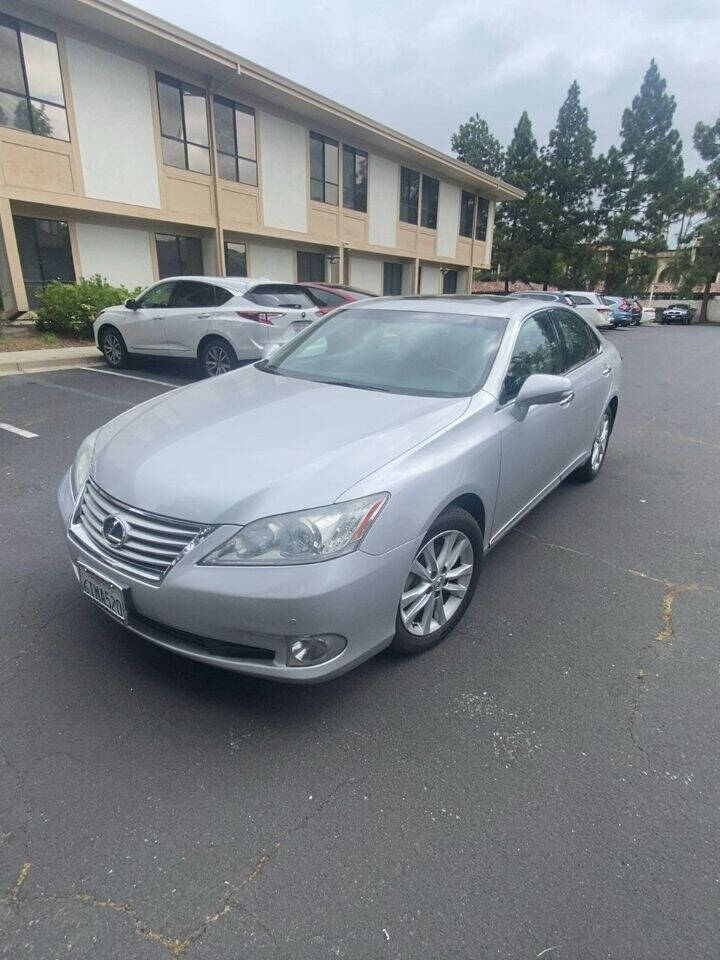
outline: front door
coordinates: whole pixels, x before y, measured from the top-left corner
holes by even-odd
[[[193,280],[179,280],[175,281],[175,286],[168,308],[163,314],[164,333],[168,354],[175,356],[196,356],[199,342],[207,331],[215,311],[215,287],[211,284]]]
[[[121,322],[121,330],[129,353],[167,354],[167,346],[164,334],[164,315],[168,308],[175,284],[174,280],[160,282],[145,292],[136,302],[137,308],[133,310],[125,310]]]
[[[567,407],[559,404],[534,405],[530,407],[522,420],[516,419],[513,412],[516,396],[527,377],[536,373],[559,375],[563,365],[562,350],[550,311],[543,310],[530,316],[523,323],[518,333],[505,378],[499,406],[496,412],[501,432],[501,474],[492,532],[492,539],[497,537],[551,485],[564,468],[566,452]]]

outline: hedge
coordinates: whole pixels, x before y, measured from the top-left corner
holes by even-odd
[[[136,295],[140,290],[130,290],[122,286],[114,286],[99,274],[87,278],[81,278],[75,283],[52,282],[39,289],[35,294],[40,305],[36,310],[36,326],[38,330],[69,334],[88,338],[92,337],[92,326],[99,313],[105,308],[123,303],[127,299]]]

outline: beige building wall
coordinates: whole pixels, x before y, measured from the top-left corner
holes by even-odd
[[[295,261],[295,251],[289,247],[254,242],[249,244],[248,257],[248,268],[251,275],[258,278],[263,277],[284,282],[294,282],[296,270]]]
[[[146,229],[85,222],[80,221],[74,224],[79,262],[78,276],[89,277],[98,273],[113,284],[124,285],[130,288],[146,286],[154,281],[154,272],[151,245],[154,241],[154,235]]]
[[[0,318],[8,317],[14,315],[17,309],[7,256],[3,234],[0,228],[0,299],[2,303],[0,307]]]
[[[437,239],[436,252],[439,257],[455,258],[457,254],[458,239],[459,235],[461,191],[459,187],[444,181],[440,181],[437,223]]]
[[[394,249],[396,245],[396,237],[399,203],[399,186],[400,168],[399,164],[371,153],[369,157],[368,194],[368,239],[370,244]]]
[[[260,110],[257,115],[257,130],[259,142],[260,170],[264,224],[271,227],[305,233],[308,229],[308,206],[309,176],[307,166],[307,128]]]
[[[442,292],[442,276],[440,267],[430,264],[422,263],[420,273],[420,285],[419,294],[434,295]]]
[[[349,285],[372,293],[383,294],[383,261],[375,257],[364,257],[353,253],[350,258],[349,271]]]

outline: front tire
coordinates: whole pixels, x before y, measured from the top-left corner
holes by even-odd
[[[239,366],[237,355],[231,345],[221,337],[214,337],[205,342],[201,348],[199,358],[202,374],[205,378],[221,375],[235,369]]]
[[[128,360],[128,353],[124,339],[118,330],[113,327],[107,327],[102,330],[99,339],[99,346],[107,363],[110,367],[115,369],[125,367]]]
[[[600,471],[604,462],[613,425],[613,415],[609,405],[605,410],[598,426],[593,442],[590,455],[584,463],[572,473],[572,478],[582,482],[590,482],[596,478]]]
[[[411,655],[423,652],[433,647],[446,637],[462,619],[475,591],[480,572],[483,550],[482,531],[473,516],[460,507],[449,507],[439,515],[426,534],[408,572],[397,612],[395,637],[390,648],[399,653]]]

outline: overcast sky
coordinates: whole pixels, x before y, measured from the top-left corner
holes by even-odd
[[[698,165],[691,139],[696,120],[714,121],[720,113],[720,1],[710,0],[506,0],[502,3],[474,0],[330,0],[204,0],[134,0],[139,6],[435,147],[450,153],[450,137],[460,123],[478,111],[501,141],[507,144],[522,109],[528,109],[538,141],[545,141],[570,82],[577,77],[602,151],[617,140],[622,111],[634,97],[652,55],[677,101],[676,123],[683,140],[688,168]]]

